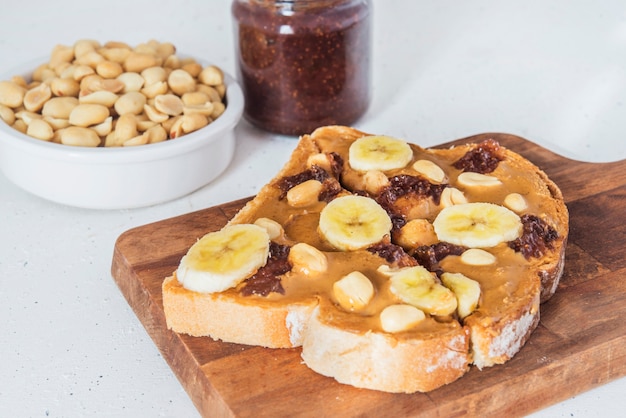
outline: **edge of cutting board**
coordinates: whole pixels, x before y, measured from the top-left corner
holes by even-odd
[[[134,228],[121,234],[115,244],[111,269],[113,279],[201,414],[208,417],[307,416],[329,415],[334,416],[454,416],[459,415],[520,416],[545,407],[620,377],[626,375],[626,263],[622,255],[626,252],[626,228],[621,221],[626,203],[626,161],[611,163],[587,163],[567,159],[518,136],[501,133],[485,133],[442,144],[436,148],[477,141],[490,137],[527,158],[545,171],[563,191],[570,213],[570,229],[564,274],[555,296],[542,306],[540,324],[528,342],[514,358],[505,364],[479,371],[474,367],[459,380],[429,393],[392,394],[350,387],[315,373],[302,364],[299,349],[269,349],[218,342],[207,337],[197,338],[177,334],[167,329],[162,305],[161,281],[173,272],[182,256],[195,240],[208,232],[221,228],[250,197]]]

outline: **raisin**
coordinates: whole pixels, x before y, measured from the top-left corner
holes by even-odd
[[[385,187],[376,200],[384,207],[388,208],[393,207],[393,203],[400,197],[411,194],[421,197],[431,197],[435,204],[439,204],[442,191],[448,185],[442,184],[433,184],[421,177],[408,175],[398,175],[391,178],[389,186]]]
[[[249,296],[253,294],[262,296],[266,296],[273,292],[283,294],[286,292],[282,286],[280,276],[290,271],[292,267],[288,260],[290,247],[286,245],[282,245],[271,242],[270,247],[269,256],[266,264],[258,269],[254,275],[247,279],[240,292],[244,296]]]
[[[392,223],[392,231],[397,231],[401,229],[407,222],[406,218],[403,215],[391,212],[388,212],[390,218]]]
[[[416,265],[415,259],[408,255],[403,248],[395,244],[383,242],[369,247],[367,250],[372,253],[375,254],[384,259],[389,263],[397,265],[399,267],[404,267]]]
[[[411,254],[417,261],[417,262],[428,270],[436,273],[439,275],[443,272],[439,266],[440,261],[449,255],[460,255],[467,249],[464,247],[445,242],[439,242],[429,246],[421,246],[412,251]]]
[[[492,139],[487,139],[478,144],[476,147],[469,151],[452,165],[456,168],[468,172],[474,172],[484,174],[493,172],[497,167],[499,162],[504,159],[502,150],[499,143]]]
[[[328,178],[323,184],[323,188],[318,197],[319,201],[329,202],[335,198],[342,190],[342,188],[340,184],[337,180],[333,178]]]
[[[344,163],[343,159],[339,154],[335,152],[332,152],[328,154],[330,158],[331,166],[331,173],[335,178],[339,179],[340,176],[343,170],[343,167]]]
[[[391,219],[393,227],[392,232],[398,230],[407,223],[405,216],[396,212],[394,204],[398,198],[411,194],[419,197],[432,198],[435,204],[439,204],[442,191],[448,186],[445,184],[433,184],[421,177],[408,175],[398,175],[391,178],[389,186],[385,187],[375,199],[387,212]]]
[[[549,250],[553,249],[553,243],[558,237],[558,232],[544,221],[540,218],[534,215],[524,214],[521,218],[523,229],[522,235],[517,239],[509,243],[509,247],[513,249],[517,252],[521,252],[527,260],[532,257],[540,258]]]

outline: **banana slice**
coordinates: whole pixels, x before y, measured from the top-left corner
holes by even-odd
[[[349,163],[352,168],[359,171],[379,170],[383,171],[401,168],[405,167],[411,160],[413,156],[412,149],[406,141],[386,136],[365,136],[354,141],[349,148]]]
[[[182,258],[176,273],[179,282],[188,290],[205,293],[220,292],[235,286],[255,272],[266,263],[269,253],[270,238],[265,228],[251,224],[238,224],[225,227],[219,231],[208,233],[190,247],[186,255]]]
[[[467,203],[446,207],[440,212],[433,223],[434,229],[440,241],[472,248],[490,248],[504,242],[512,241],[519,237],[522,231],[522,224],[519,216],[510,210],[502,206],[490,203]]]
[[[390,288],[391,292],[404,302],[414,306],[431,315],[442,316],[448,315],[454,312],[457,308],[457,300],[453,292],[446,287],[438,283],[433,274],[421,266],[416,266],[395,270],[387,270],[390,275]],[[378,270],[384,274],[386,272]]]
[[[479,283],[460,273],[452,273],[446,272],[442,274],[441,279],[444,285],[452,290],[456,297],[458,304],[457,311],[460,318],[464,318],[473,312],[477,307],[480,299],[481,291]]]
[[[319,231],[322,237],[338,250],[349,251],[365,248],[382,240],[385,235],[389,234],[392,227],[391,221],[386,211],[374,200],[365,196],[348,195],[336,198],[326,205],[320,214],[319,225]]]

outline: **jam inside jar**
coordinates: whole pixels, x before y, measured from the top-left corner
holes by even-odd
[[[370,8],[367,0],[303,0],[281,1],[253,0],[233,0],[232,11],[234,21],[237,67],[245,98],[244,115],[248,121],[265,130],[286,135],[299,135],[311,132],[322,125],[349,125],[356,121],[367,109],[370,98]]]

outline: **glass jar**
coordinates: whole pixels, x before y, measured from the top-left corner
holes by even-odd
[[[281,1],[255,0],[233,0],[232,7],[234,26],[238,77],[241,83],[245,98],[244,115],[248,121],[261,128],[272,132],[289,135],[299,135],[312,132],[317,127],[336,124],[349,125],[356,121],[367,109],[370,98],[370,42],[371,20],[368,0],[303,0]]]

